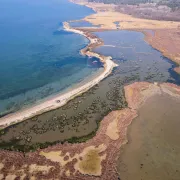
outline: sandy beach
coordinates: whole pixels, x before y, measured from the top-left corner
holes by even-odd
[[[96,57],[100,59],[104,66],[104,71],[97,77],[91,81],[71,91],[64,94],[57,95],[37,105],[35,105],[26,109],[22,110],[16,112],[0,118],[0,127],[1,129],[13,124],[23,121],[34,116],[60,107],[64,105],[70,100],[74,98],[76,96],[88,90],[98,83],[110,74],[115,66],[117,66],[111,59],[113,58],[109,57],[102,56],[89,50],[88,47],[92,46],[95,47],[100,45],[101,44],[101,40],[100,40],[96,37],[95,37],[88,33],[89,34],[82,32],[84,31],[74,29],[70,27],[68,22],[64,22],[64,28],[66,31],[70,31],[84,36],[89,39],[90,42],[88,46],[81,50],[81,54],[84,55]]]

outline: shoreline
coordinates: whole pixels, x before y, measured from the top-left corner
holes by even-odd
[[[124,87],[126,100],[128,103],[128,107],[121,110],[112,111],[107,115],[102,120],[95,136],[83,143],[70,144],[72,143],[57,144],[44,149],[40,149],[35,152],[27,153],[25,157],[23,153],[11,151],[1,150],[0,153],[1,166],[8,172],[8,175],[3,172],[3,177],[8,176],[21,177],[30,177],[34,176],[38,179],[42,178],[42,173],[44,177],[51,178],[61,178],[74,180],[75,179],[99,180],[102,179],[106,180],[113,179],[119,179],[122,177],[118,174],[117,165],[117,159],[121,154],[120,150],[128,141],[127,131],[129,127],[138,115],[139,110],[147,101],[147,100],[156,95],[169,96],[173,97],[175,99],[180,99],[180,87],[176,85],[168,83],[159,83],[135,82]],[[86,29],[71,28],[66,21],[65,26],[66,30],[83,35],[90,40],[89,45],[80,51],[82,55],[94,56],[100,59],[104,64],[104,71],[108,68],[107,61],[110,57],[106,57],[90,51],[95,47],[101,45],[102,41],[96,37],[91,37],[92,34]],[[138,30],[144,34],[142,30]],[[145,41],[146,36],[144,36]]]
[[[118,29],[112,28],[101,28],[103,27],[95,28],[82,28],[84,27],[76,28],[71,28],[68,22],[64,22],[63,25],[65,30],[68,31],[79,34],[85,37],[90,41],[88,45],[80,51],[81,54],[86,56],[93,57],[91,56],[98,58],[102,62],[104,67],[104,71],[99,75],[92,80],[74,89],[73,89],[66,93],[57,94],[49,98],[44,99],[44,101],[26,108],[18,111],[11,114],[11,113],[0,118],[0,128],[4,128],[8,126],[25,120],[32,117],[43,113],[49,111],[56,109],[66,104],[67,102],[80,94],[85,92],[109,75],[114,67],[117,66],[111,59],[113,58],[109,57],[111,56],[107,57],[94,52],[93,51],[94,48],[102,45],[103,41],[91,33],[95,30],[99,31],[112,30],[129,30],[141,32],[144,34],[144,40],[154,48],[160,51],[165,57],[170,58],[171,61],[176,63],[178,64],[173,58],[167,55],[167,53],[158,48],[154,47],[154,44],[153,44],[151,35],[147,32],[145,32],[145,29],[122,28]],[[71,2],[79,5],[83,5],[88,7],[89,8],[94,9],[92,10],[96,13],[92,15],[98,15],[98,7],[93,7],[93,3],[90,5],[86,3],[82,3],[84,1],[78,2],[75,0],[68,0]],[[178,73],[180,67],[175,67],[174,70]],[[87,21],[88,16],[83,19]]]
[[[116,5],[112,4],[97,3],[93,2],[89,2],[82,0],[70,0],[70,2],[84,6],[86,6],[90,8],[96,12],[96,14],[91,15],[87,16],[83,19],[81,19],[96,25],[101,24],[101,27],[98,27],[99,31],[112,30],[128,30],[140,32],[144,34],[144,40],[155,49],[156,49],[162,53],[164,57],[168,58],[178,66],[173,69],[176,73],[180,74],[180,53],[179,55],[180,49],[179,42],[178,42],[180,39],[179,34],[180,26],[180,22],[172,21],[163,21],[165,20],[160,21],[156,20],[139,18],[129,15],[121,13],[116,11],[115,8]],[[146,30],[151,30],[155,32],[154,36],[150,33],[146,32]],[[117,29],[117,26],[113,23],[119,21],[120,25]],[[173,46],[169,45],[167,44],[173,44]]]
[[[85,92],[91,88],[105,78],[112,72],[113,68],[117,66],[111,59],[112,59],[110,56],[106,57],[94,52],[92,52],[92,49],[98,46],[102,45],[102,40],[91,34],[84,31],[78,30],[74,28],[70,27],[68,22],[64,22],[63,25],[65,30],[68,31],[79,34],[85,37],[90,41],[88,45],[83,49],[79,52],[83,55],[89,56],[90,57],[94,57],[98,58],[102,62],[104,67],[104,71],[92,80],[77,88],[73,89],[70,91],[66,93],[58,95],[58,94],[53,97],[50,98],[39,104],[21,110],[7,115],[0,118],[0,129],[3,129],[9,126],[20,122],[28,119],[35,116],[58,108],[64,105],[69,101],[75,97]]]

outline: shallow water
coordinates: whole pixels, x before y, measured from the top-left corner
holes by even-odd
[[[55,94],[75,84],[92,75],[98,71],[100,67],[89,66],[88,62],[88,58],[80,55],[78,51],[88,44],[88,40],[82,36],[72,33],[63,31],[62,22],[65,21],[82,18],[93,13],[91,9],[71,3],[66,0],[37,0],[1,0],[0,3],[0,81],[0,115],[17,110],[26,105],[32,104],[50,95]]]
[[[139,117],[134,119],[128,130],[128,137],[129,143],[124,146],[120,153],[120,157],[118,160],[117,168],[120,175],[121,180],[150,180],[154,179],[159,180],[178,180],[180,176],[180,139],[179,141],[180,133],[179,129],[180,123],[180,113],[179,109],[180,105],[180,100],[174,97],[173,98],[168,95],[158,95],[148,100],[139,111]]]
[[[115,24],[117,29],[120,28],[120,21],[115,21],[114,24]]]
[[[112,55],[115,61],[119,66],[114,69],[112,74],[87,92],[67,103],[64,107],[48,112],[7,128],[2,133],[0,140],[0,144],[1,148],[27,151],[31,149],[35,149],[39,147],[44,147],[48,145],[70,139],[70,142],[84,141],[94,135],[99,125],[99,123],[108,112],[118,109],[121,109],[127,106],[124,95],[124,91],[123,89],[124,85],[137,81],[147,81],[152,82],[156,81],[163,82],[170,81],[178,84],[180,81],[180,76],[175,73],[172,69],[175,65],[171,61],[163,57],[161,53],[153,49],[151,46],[144,42],[142,33],[129,31],[112,31],[108,32],[102,32],[94,33],[104,40],[105,45],[111,45],[97,48],[96,51],[106,55]]]
[[[104,40],[104,46],[98,47],[95,51],[102,54],[112,56],[113,60],[119,65],[118,71],[121,73],[126,73],[126,74],[135,72],[139,77],[139,81],[151,81],[166,82],[166,81],[175,83],[180,85],[180,76],[172,71],[172,68],[175,67],[175,63],[162,56],[161,52],[157,51],[144,41],[144,36],[141,32],[125,31],[108,31],[106,32],[99,32],[95,34]]]
[[[148,33],[152,36],[156,35],[155,34],[155,31],[153,30],[143,30]]]
[[[99,25],[94,25],[91,23],[84,20],[80,20],[78,21],[70,22],[70,24],[69,22],[70,26],[75,27],[99,27]]]

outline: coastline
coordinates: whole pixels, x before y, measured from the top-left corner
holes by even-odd
[[[120,150],[128,141],[127,131],[129,127],[138,115],[138,111],[147,101],[147,100],[156,95],[171,96],[175,99],[180,99],[180,88],[176,85],[168,83],[161,83],[135,82],[135,83],[125,86],[125,97],[128,103],[128,107],[121,110],[112,111],[106,116],[102,120],[95,136],[83,143],[71,144],[72,143],[57,144],[44,149],[40,149],[35,152],[27,153],[25,157],[23,153],[3,150],[0,151],[0,159],[2,163],[0,163],[0,172],[2,167],[4,168],[0,177],[14,176],[14,179],[19,176],[23,178],[33,176],[38,179],[42,179],[42,173],[44,177],[55,179],[60,177],[66,179],[85,179],[90,180],[99,179],[119,179],[117,168],[117,159],[119,156]],[[88,46],[81,50],[81,55],[94,56],[100,59],[104,64],[104,68],[107,69],[108,67],[106,60],[111,57],[105,57],[91,51],[94,47],[102,44],[102,41],[96,37],[92,38],[89,32],[84,29],[80,30],[69,27],[67,22],[65,22],[65,30],[83,35],[91,41]],[[82,166],[87,163],[87,168]],[[8,175],[4,173],[4,169]],[[57,106],[59,104],[54,102]],[[83,93],[84,91],[78,93]],[[68,98],[73,98],[73,96]]]
[[[74,3],[81,5],[86,6],[94,10],[97,13],[86,17],[82,20],[88,21],[94,25],[100,25],[102,26],[97,29],[98,28],[91,28],[98,31],[113,30],[130,30],[134,31],[141,32],[145,35],[144,40],[151,46],[159,51],[166,57],[177,64],[177,67],[174,68],[174,71],[180,74],[180,45],[179,43],[180,39],[179,34],[180,22],[172,21],[166,21],[162,20],[162,21],[147,19],[133,17],[133,16],[121,13],[116,11],[115,9],[116,5],[112,4],[97,3],[93,2],[88,2],[84,0],[69,0]],[[151,33],[146,32],[144,32],[147,30],[151,30],[155,32],[153,36]],[[119,22],[120,26],[118,28],[114,22]]]
[[[90,42],[85,48],[80,51],[81,54],[84,55],[91,57],[92,56],[100,59],[104,66],[104,71],[97,77],[91,81],[69,92],[62,94],[62,93],[59,95],[55,95],[48,99],[38,104],[7,115],[1,118],[0,119],[0,128],[4,128],[8,126],[22,121],[45,112],[56,109],[64,105],[70,100],[74,98],[76,96],[88,90],[92,87],[97,84],[111,73],[112,69],[117,65],[112,62],[111,57],[106,57],[97,53],[93,52],[93,48],[100,46],[103,44],[102,40],[101,40],[97,37],[91,34],[91,32],[96,31],[113,30],[117,30],[117,29],[118,28],[109,26],[110,27],[88,28],[74,28],[70,27],[68,22],[64,22],[63,25],[65,30],[68,31],[79,34],[87,38]],[[180,63],[176,61],[175,62],[175,57],[171,55],[168,55],[165,51],[153,44],[152,37],[150,34],[144,31],[146,29],[134,29],[134,27],[126,28],[128,27],[121,27],[119,30],[123,29],[126,30],[140,31],[141,32],[145,35],[144,40],[148,43],[153,47],[161,52],[162,52],[165,57],[172,58],[170,59],[178,64]],[[84,5],[92,9],[97,13],[84,18],[84,21],[85,20],[92,23],[89,17],[93,16],[97,16],[99,12],[98,10],[99,6],[97,7],[96,8],[97,4],[96,3],[94,7],[92,2],[91,4],[90,4],[83,1],[74,0],[70,0],[70,2],[80,5]],[[174,70],[177,72],[179,72],[180,67],[176,67]],[[106,6],[109,7],[110,6],[111,8],[111,4]],[[108,12],[108,8],[107,9],[107,13]]]
[[[63,23],[65,31],[69,31],[85,36],[91,42],[85,48],[80,51],[82,55],[86,55],[90,57],[94,57],[98,58],[102,62],[104,67],[104,71],[98,76],[92,80],[81,86],[75,89],[73,89],[69,92],[63,94],[57,95],[51,98],[46,100],[43,102],[33,106],[16,112],[11,114],[9,114],[1,118],[0,119],[0,129],[2,129],[9,126],[10,125],[20,122],[35,116],[43,113],[49,111],[56,109],[64,105],[69,101],[75,97],[85,92],[91,88],[105,78],[112,72],[113,68],[117,66],[111,59],[112,59],[110,56],[108,57],[100,55],[97,53],[91,51],[93,47],[94,48],[101,45],[103,41],[89,33],[79,30],[70,27],[67,21]]]

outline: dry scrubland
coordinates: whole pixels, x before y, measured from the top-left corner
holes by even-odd
[[[33,180],[36,179],[40,180],[45,179],[91,179],[101,179],[105,180],[114,179],[118,179],[118,174],[116,168],[116,162],[119,155],[120,147],[127,142],[127,128],[134,118],[137,117],[137,110],[151,97],[158,94],[165,95],[170,95],[180,101],[180,87],[175,85],[166,83],[160,84],[153,84],[145,82],[140,83],[134,83],[125,87],[125,94],[128,104],[128,108],[112,112],[104,118],[101,122],[99,130],[97,132],[96,136],[84,143],[74,144],[64,143],[66,144],[58,144],[48,148],[25,154],[18,152],[0,151],[0,178],[13,179],[17,178],[22,179],[24,178]]]
[[[87,0],[87,2],[99,2],[107,4],[113,3],[111,4],[116,4],[115,10],[122,13],[132,15],[135,17],[143,18],[147,19],[164,20],[180,21],[180,1],[178,0]]]

